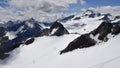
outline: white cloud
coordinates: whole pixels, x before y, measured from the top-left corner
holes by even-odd
[[[6,8],[0,7],[0,20],[6,21],[11,20],[25,19],[34,18],[37,20],[42,21],[55,21],[55,20],[60,18],[64,16],[68,16],[70,14],[67,14],[63,13],[63,11],[71,9],[69,8],[71,4],[75,4],[79,2],[80,2],[82,6],[84,4],[87,2],[84,0],[8,0],[9,7]],[[102,12],[103,13],[109,13],[116,14],[116,15],[120,13],[120,6],[101,6],[103,7],[92,8],[88,8],[91,9]]]
[[[13,7],[19,8],[25,10],[34,10],[32,11],[36,10],[34,11],[39,10],[46,12],[53,12],[62,10],[66,10],[69,6],[71,4],[77,3],[77,0],[10,0],[9,2],[10,6],[15,6]]]
[[[32,17],[40,21],[53,21],[57,19],[63,17],[61,16],[66,16],[66,15],[68,16],[69,14],[64,14],[63,11],[68,10],[69,10],[70,5],[73,4],[77,4],[78,1],[81,3],[82,6],[85,2],[85,0],[12,0],[8,0],[9,7],[8,8],[4,8],[0,7],[0,9],[3,11],[0,11],[0,15],[1,15],[0,19],[4,21],[7,21],[13,19],[11,20],[25,19],[32,18]]]
[[[0,9],[3,11],[0,11],[0,15],[2,16],[1,19],[3,20],[7,20],[7,21],[11,19],[16,19],[14,20],[21,19],[27,19],[32,17],[38,20],[43,21],[52,21],[57,19],[61,17],[62,16],[67,15],[63,13],[63,11],[68,10],[70,6],[70,4],[75,4],[79,1],[77,0],[8,0],[9,7],[7,8],[3,8],[1,7]]]
[[[86,3],[86,1],[84,0],[80,0],[80,2],[82,5]]]

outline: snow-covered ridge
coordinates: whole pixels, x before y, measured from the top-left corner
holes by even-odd
[[[15,32],[10,33],[11,32],[2,31],[5,33],[9,33],[7,34],[0,36],[0,40],[3,39],[5,39],[3,42],[8,41],[10,42],[6,45],[6,47],[9,45],[12,47],[11,43],[13,44],[13,45],[16,49],[8,53],[2,54],[1,55],[2,51],[0,48],[0,58],[3,57],[7,57],[6,59],[2,60],[0,60],[0,68],[27,68],[25,67],[34,68],[115,68],[113,67],[118,68],[120,67],[120,53],[119,55],[120,48],[119,44],[120,38],[120,25],[119,21],[120,22],[119,18],[115,19],[111,19],[108,21],[103,20],[104,16],[105,15],[101,15],[99,16],[95,14],[99,14],[98,13],[92,12],[91,13],[87,13],[87,15],[74,15],[70,17],[69,17],[63,21],[61,20],[53,22],[52,25],[46,27],[42,22],[42,26],[40,22],[38,22],[35,24],[36,21],[34,19],[26,20],[25,19],[24,24],[21,25],[15,29],[12,28],[10,29]],[[72,45],[77,41],[82,42],[83,45],[80,46],[80,48],[82,48],[84,45],[89,44],[88,42],[93,45],[94,43],[94,46],[81,49],[78,48],[69,52],[63,53],[60,56],[60,51],[64,50],[67,47],[70,49],[68,46],[69,45],[72,40],[74,43],[70,45]],[[102,27],[98,29],[97,28],[103,23]],[[116,25],[117,23],[117,26],[112,26],[111,28],[111,24],[114,25],[112,24]],[[107,36],[106,33],[105,36],[106,37],[101,37],[107,32]],[[6,36],[9,36],[9,39],[6,39]],[[88,16],[92,14],[94,17]],[[39,31],[38,33],[36,32],[34,34],[34,31]],[[14,44],[13,43],[16,43],[17,40],[19,42],[16,44]],[[76,43],[76,45],[81,45],[79,43]],[[14,22],[13,24],[15,25],[18,24]],[[107,22],[107,24],[105,24],[102,22]],[[19,47],[16,48],[16,46],[21,46]],[[73,48],[77,46],[72,46]],[[19,20],[19,24],[21,24],[20,22]],[[4,43],[0,43],[0,45]],[[15,39],[13,38],[18,37]],[[82,38],[79,37],[83,36],[82,37]],[[43,26],[44,26],[44,28],[42,27]],[[108,31],[110,30],[111,32]],[[8,40],[13,40],[11,41]]]
[[[67,44],[75,38],[79,36],[80,35],[63,35],[65,36],[58,37],[52,36],[54,37],[45,37],[47,36],[36,38],[36,41],[28,46],[22,46],[19,48],[18,48],[11,52],[12,55],[10,57],[6,62],[3,62],[1,61],[2,64],[0,64],[1,68],[19,68],[23,67],[36,68],[42,67],[43,68],[49,68],[47,67],[54,68],[74,68],[72,67],[78,68],[82,67],[83,68],[100,68],[98,67],[107,68],[114,68],[112,67],[119,68],[120,66],[120,55],[119,53],[120,47],[118,43],[120,40],[120,35],[119,35],[114,38],[110,40],[106,43],[94,46],[94,47],[84,49],[80,49],[61,55],[59,55],[59,51],[64,48],[65,48]],[[6,64],[7,62],[7,66]]]

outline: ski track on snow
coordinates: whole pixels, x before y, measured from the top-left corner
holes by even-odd
[[[107,61],[102,62],[91,66],[88,68],[102,68],[108,64],[116,60],[120,59],[120,56],[116,57],[115,57]]]

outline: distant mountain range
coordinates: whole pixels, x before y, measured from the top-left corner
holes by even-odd
[[[72,15],[62,19],[58,20],[54,21],[56,22],[46,23],[42,23],[32,18],[28,20],[20,21],[21,20],[15,21],[8,21],[8,22],[4,24],[0,24],[0,55],[2,55],[2,57],[0,57],[0,59],[3,59],[7,57],[8,55],[3,53],[5,53],[8,52],[18,47],[22,44],[26,44],[28,45],[34,42],[34,38],[36,37],[47,36],[61,36],[65,34],[79,34],[79,32],[74,32],[76,33],[69,32],[70,30],[78,28],[77,30],[78,30],[83,27],[89,24],[90,23],[83,23],[82,20],[86,19],[90,19],[97,20],[95,19],[98,18],[97,21],[99,21],[103,23],[97,28],[92,31],[89,32],[81,35],[81,36],[77,38],[68,45],[65,49],[61,51],[61,54],[70,51],[75,50],[73,49],[88,47],[95,45],[97,43],[98,43],[94,38],[98,33],[99,35],[98,40],[105,41],[109,40],[108,39],[107,35],[109,34],[113,34],[114,36],[119,34],[120,32],[120,16],[112,17],[112,15],[108,13],[109,14],[102,14],[98,12],[95,12],[91,10],[88,10],[83,13],[84,14],[78,15]],[[92,34],[93,38],[91,37]],[[86,30],[85,28],[84,31]],[[80,22],[81,20],[81,24]]]

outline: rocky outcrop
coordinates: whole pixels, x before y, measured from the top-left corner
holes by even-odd
[[[26,45],[28,45],[34,42],[35,39],[33,38],[29,38],[31,39],[27,39],[25,42]]]
[[[110,16],[112,15],[108,13],[109,14],[103,14],[103,17],[100,19],[98,20],[108,21],[112,21],[109,19],[109,15]]]
[[[114,35],[114,36],[120,33],[120,23],[116,22],[118,23],[103,22],[102,22],[99,27],[87,34],[84,34],[74,40],[68,44],[68,46],[60,52],[60,54],[68,52],[74,50],[74,49],[83,48],[94,46],[97,42],[98,41],[93,38],[97,35],[100,35],[98,36],[98,40],[100,40],[106,42],[110,39],[106,36],[109,34]],[[93,35],[93,37],[92,39],[90,35]]]
[[[42,30],[41,35],[44,36],[49,36],[51,33],[49,28],[46,28]]]
[[[101,16],[101,13],[96,12],[92,10],[89,9],[85,11],[82,15],[82,17],[86,16],[90,18],[93,18]]]
[[[6,33],[6,29],[4,27],[0,27],[0,49],[3,48],[3,47],[5,44],[9,39],[6,35],[5,37]],[[1,50],[0,53],[2,53]]]
[[[98,39],[104,41],[106,40],[104,39],[106,39],[108,34],[115,35],[119,34],[120,32],[120,23],[116,22],[117,23],[104,22],[102,22],[100,26],[96,29],[89,33],[92,34],[95,36],[98,34],[99,34]]]
[[[7,30],[10,31],[15,32],[17,36],[21,36],[21,38],[23,38],[27,37],[27,38],[35,36],[33,37],[38,36],[42,35],[41,34],[42,27],[39,25],[37,21],[35,21],[32,17],[31,19],[23,21],[19,21],[19,23],[15,24],[12,25],[7,27]]]
[[[9,56],[8,54],[4,54],[4,52],[3,48],[5,44],[9,39],[6,35],[5,37],[6,33],[6,29],[4,27],[0,27],[0,59],[2,59],[2,60]]]
[[[96,44],[96,41],[90,38],[89,34],[84,34],[86,35],[82,35],[71,42],[70,42],[66,48],[60,52],[60,54],[65,53],[71,51],[75,49],[82,48],[84,48],[92,46]]]
[[[75,17],[74,20],[80,20],[82,18],[80,17]]]
[[[120,19],[120,16],[115,16],[114,20]]]
[[[108,22],[105,22],[101,23],[101,24],[97,29],[93,30],[90,34],[93,34],[95,37],[98,33],[99,35],[98,39],[101,40],[103,40],[104,42],[104,40],[108,34],[112,32],[113,24]]]
[[[52,36],[60,36],[65,34],[69,34],[69,33],[65,27],[60,23],[56,21],[57,22],[53,22],[55,23],[50,27],[50,32]]]
[[[0,37],[3,37],[6,33],[6,29],[4,27],[0,27]]]
[[[70,20],[75,17],[75,15],[71,15],[69,16],[64,18],[60,20],[57,20],[61,22],[65,22],[69,20]]]
[[[0,53],[0,59],[3,60],[8,57],[9,57],[9,54],[6,54]]]
[[[113,24],[116,26],[113,26],[112,33],[112,34],[116,35],[120,33],[120,25]]]
[[[16,48],[20,46],[22,44],[26,44],[26,45],[30,44],[35,40],[33,39],[29,39],[28,41],[28,38],[42,36],[41,33],[42,28],[39,24],[38,22],[31,18],[31,19],[23,21],[14,21],[16,22],[10,21],[8,22],[5,27],[0,27],[0,55],[4,57],[5,57],[4,53],[11,51]],[[16,37],[10,40],[9,39],[7,36],[5,36],[7,32],[14,32],[16,36]],[[22,42],[26,41],[25,42],[25,43]],[[2,58],[3,57],[0,58],[1,60]]]
[[[4,27],[0,27],[0,59],[3,59],[9,56],[4,53],[9,52],[15,49],[16,48],[17,48],[22,44],[28,45],[34,42],[35,39],[33,38],[40,36],[60,36],[65,34],[69,34],[69,32],[64,27],[61,23],[57,22],[55,22],[49,27],[51,28],[45,28],[43,29],[39,23],[40,22],[35,21],[32,17],[31,19],[23,21],[14,21],[16,22],[10,21],[5,25],[8,25]],[[17,36],[16,37],[10,40],[9,39],[7,36],[5,36],[7,32],[15,32],[13,33]],[[54,29],[57,29],[55,32]]]

